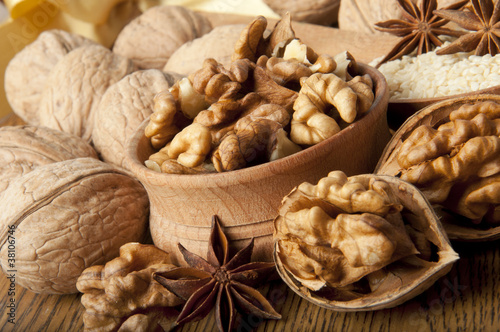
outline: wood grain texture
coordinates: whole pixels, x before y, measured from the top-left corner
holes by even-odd
[[[479,331],[490,332],[499,331],[500,324],[500,241],[471,244],[454,243],[454,247],[461,257],[448,274],[440,279],[430,288],[422,294],[395,308],[375,311],[346,313],[333,311],[313,305],[289,290],[283,282],[275,281],[260,289],[271,301],[283,318],[278,321],[261,321],[250,317],[241,327],[241,331],[250,331],[249,327],[254,327],[258,331],[310,331],[315,330],[348,331],[395,331],[406,332],[449,331]],[[3,275],[0,290],[0,331],[83,331],[82,313],[84,309],[80,302],[80,295],[68,295],[64,296],[35,294],[16,285],[16,324],[8,323],[6,304],[10,301],[8,294],[9,282]],[[175,329],[183,332],[206,331],[216,331],[216,325],[213,313],[202,320]]]
[[[240,331],[248,331],[254,327],[259,331],[312,331],[317,330],[366,332],[371,331],[425,332],[430,331],[475,331],[492,332],[500,330],[500,241],[485,243],[452,243],[461,258],[447,275],[441,278],[430,288],[422,294],[395,308],[376,311],[347,313],[331,311],[312,304],[292,292],[284,283],[277,281],[265,286],[262,290],[273,303],[282,316],[282,320],[261,322],[255,319],[247,319],[241,327]],[[83,331],[82,315],[84,310],[78,294],[61,296],[35,294],[16,285],[14,298],[9,295],[10,281],[5,274],[0,274],[0,331]],[[318,38],[315,43],[324,49],[341,50],[347,45],[358,60],[366,62],[380,55],[390,46],[373,37],[369,38],[356,33],[342,33],[335,29],[319,28],[317,34]],[[203,320],[177,328],[178,332],[216,331],[214,315],[211,314]],[[15,324],[8,323],[9,303],[12,297],[16,300]],[[17,124],[15,116],[0,120],[1,125]],[[295,29],[298,35],[303,36],[299,24]],[[219,16],[222,22],[228,22],[231,18]],[[242,18],[233,18],[234,22],[241,22]],[[311,27],[305,26],[304,32]]]

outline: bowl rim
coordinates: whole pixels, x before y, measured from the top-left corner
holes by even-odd
[[[368,112],[335,135],[313,146],[304,149],[291,155],[274,161],[226,172],[202,174],[188,174],[191,185],[204,187],[219,186],[221,182],[232,184],[246,182],[241,179],[251,179],[254,181],[267,178],[272,175],[278,175],[292,171],[295,166],[301,163],[306,159],[313,160],[313,157],[321,153],[325,154],[327,148],[333,141],[349,134],[358,124],[362,120],[369,121],[373,121],[381,116],[386,116],[389,93],[387,82],[382,73],[375,68],[368,65],[358,62],[358,75],[369,74],[373,81],[374,85],[375,98]],[[146,167],[140,160],[137,155],[137,147],[140,141],[145,138],[144,131],[150,117],[148,116],[135,130],[133,134],[127,141],[125,147],[125,161],[127,168],[131,171],[141,180],[146,180],[152,184],[161,185],[167,182],[185,181],[188,177],[184,174],[174,174],[160,173]]]

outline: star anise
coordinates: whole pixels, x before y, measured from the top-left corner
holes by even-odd
[[[238,252],[230,259],[228,239],[222,230],[217,216],[213,216],[212,226],[207,256],[207,260],[186,250],[180,243],[178,247],[189,267],[179,267],[166,272],[159,272],[154,274],[153,278],[170,291],[186,301],[176,323],[181,324],[200,319],[206,316],[215,307],[217,325],[220,331],[231,331],[235,326],[237,312],[251,314],[264,319],[280,319],[281,317],[274,309],[267,299],[257,290],[253,288],[269,280],[272,276],[276,276],[275,264],[271,262],[251,262],[254,240],[252,239],[249,244]]]
[[[421,0],[419,9],[411,0],[397,0],[399,6],[402,10],[403,19],[393,19],[383,22],[376,23],[376,29],[380,31],[387,32],[402,38],[394,47],[379,63],[377,67],[386,62],[398,59],[413,52],[417,47],[417,55],[431,51],[437,46],[441,46],[444,42],[437,36],[444,35],[459,37],[466,32],[445,28],[442,26],[450,21],[433,14],[437,7],[437,0]],[[468,1],[463,0],[446,7],[446,9],[455,9],[463,7]]]
[[[462,36],[446,47],[441,49],[435,53],[439,55],[450,54],[458,52],[470,52],[475,50],[475,55],[481,56],[487,54],[494,56],[499,52],[500,48],[500,0],[493,4],[493,0],[470,0],[471,6],[466,10],[437,10],[433,13],[443,18],[456,23],[463,28],[472,31]]]

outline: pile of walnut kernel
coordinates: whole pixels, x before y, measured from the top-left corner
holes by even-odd
[[[319,55],[295,37],[289,14],[281,19],[270,33],[266,30],[267,20],[260,15],[245,28],[235,46],[231,64],[228,68],[210,58],[204,61],[202,68],[179,81],[167,91],[163,91],[155,97],[154,111],[144,132],[158,152],[150,156],[145,165],[149,168],[160,172],[178,174],[194,174],[230,171],[282,158],[329,138],[354,121],[369,110],[374,100],[373,83],[368,75],[354,75],[356,63],[347,51],[332,57],[325,54]]]

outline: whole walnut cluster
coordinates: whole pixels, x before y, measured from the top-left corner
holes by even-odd
[[[310,146],[326,140],[360,117],[370,109],[374,99],[373,82],[368,75],[356,75],[356,62],[347,52],[334,56],[316,53],[296,37],[292,28],[290,16],[286,15],[278,22],[272,31],[266,31],[267,21],[264,17],[258,17],[243,29],[234,47],[231,62],[225,65],[212,58],[206,59],[200,69],[177,82],[169,89],[157,94],[154,101],[154,111],[144,132],[155,149],[159,150],[144,163],[150,168],[164,173],[191,174],[230,171],[288,156]]]

